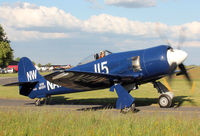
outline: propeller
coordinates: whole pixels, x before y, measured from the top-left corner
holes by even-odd
[[[177,66],[180,68],[181,72],[186,78],[189,82],[191,84],[192,84],[191,79],[183,63],[181,63],[181,64]],[[176,74],[179,75],[181,74]]]
[[[185,41],[186,37],[185,32],[185,28],[183,27],[181,27],[179,31],[179,37],[178,42],[177,49],[181,49],[181,46],[182,48]]]
[[[164,41],[167,45],[172,46],[171,41],[169,41],[169,39],[167,35],[170,33],[170,29],[169,29],[164,25],[158,22],[157,24],[156,22],[155,29],[158,35],[162,41]],[[181,49],[181,46],[182,48],[186,38],[186,31],[185,27],[181,26],[182,27],[179,27],[178,26],[177,31],[179,31],[178,37],[177,40],[178,42],[176,46],[174,46],[178,49]],[[161,29],[164,29],[164,31],[161,31]]]
[[[172,49],[169,49],[168,61],[170,65],[170,67],[168,75],[168,81],[171,82],[176,69],[177,69],[177,66],[180,70],[181,71],[177,74],[175,75],[184,75],[184,76],[187,80],[188,81],[190,86],[192,86],[192,88],[191,90],[193,91],[195,87],[195,82],[192,82],[192,81],[187,71],[183,62],[187,57],[187,53],[181,50],[181,47],[183,47],[183,43],[185,42],[185,36],[186,38],[185,32],[185,28],[183,27],[182,26],[179,30],[179,31],[178,43],[175,49],[171,48]],[[160,29],[164,27],[161,27],[162,24],[158,23],[157,22],[156,29],[156,30],[160,38],[168,44],[166,45],[172,46],[172,45],[169,41],[166,35],[166,33],[161,33]],[[171,88],[167,82],[166,78],[164,82],[166,86],[168,86],[167,88],[171,90]]]
[[[165,78],[164,83],[166,86],[170,91],[172,90],[169,84],[170,84],[173,79],[172,78],[173,74],[174,74],[177,67],[180,69],[180,72],[176,74],[177,76],[181,75],[185,75],[184,76],[188,82],[189,84],[190,87],[191,85],[191,92],[194,93],[195,83],[196,82],[192,81],[190,76],[189,73],[188,73],[186,68],[184,64],[182,63],[179,64],[175,62],[173,62],[172,64],[171,62],[170,69],[168,75],[168,77],[169,85]]]
[[[184,64],[183,63],[183,62],[187,57],[188,56],[186,52],[182,50],[178,49],[169,49],[167,52],[167,59],[170,66],[169,73],[168,71],[169,81],[173,80],[172,79],[172,75],[174,74],[177,67],[180,69],[180,72],[176,74],[177,76],[180,75],[184,75],[187,80],[191,86],[192,84],[191,79],[186,69]]]
[[[190,92],[193,94],[194,94],[195,86],[195,81],[192,81],[192,80],[187,71],[187,69],[186,69],[184,64],[182,63],[178,65],[178,66],[180,70],[180,72],[176,74],[177,76],[181,75],[185,75],[184,76],[187,80],[189,84],[189,86],[191,86]],[[172,77],[172,76],[174,72],[177,67],[176,63],[174,63],[173,65],[172,63],[168,76],[168,80],[167,82],[166,78],[163,78],[164,85],[168,88],[169,91],[173,91],[172,90],[170,86],[171,81],[173,80]],[[193,68],[192,66],[191,70]]]
[[[192,87],[190,91],[191,91],[192,94],[194,94],[195,85],[195,81],[193,81]]]
[[[173,62],[170,67],[169,74],[168,73],[169,81],[173,80],[172,79],[172,75],[173,76],[175,69],[176,71],[177,65],[175,62]]]

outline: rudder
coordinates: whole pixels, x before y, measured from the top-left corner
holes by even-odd
[[[39,73],[37,69],[35,67],[31,61],[31,60],[26,57],[24,57],[20,59],[18,66],[19,71],[18,72],[18,78],[19,82],[27,82],[36,81],[40,81],[38,80],[42,78],[42,77]]]
[[[33,89],[39,82],[44,80],[44,78],[40,75],[38,71],[35,67],[31,61],[31,60],[26,57],[24,57],[20,59],[18,66],[18,79],[19,83],[24,83],[19,85],[20,94],[22,95],[29,96],[29,95],[32,91]],[[32,98],[35,96],[31,96]]]

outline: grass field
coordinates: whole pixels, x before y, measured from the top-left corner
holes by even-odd
[[[155,113],[155,114],[144,115],[134,114],[122,114],[118,113],[114,114],[106,110],[100,111],[91,111],[79,112],[75,111],[71,112],[60,109],[48,110],[50,109],[19,109],[15,108],[13,109],[0,109],[0,135],[13,136],[23,136],[27,135],[30,136],[50,136],[48,135],[55,136],[134,136],[162,136],[160,135],[169,136],[187,136],[189,135],[194,136],[198,136],[200,131],[200,127],[199,116],[187,117],[180,115],[175,116],[171,115],[166,116]]]
[[[5,74],[0,74],[0,77],[17,77],[18,75],[18,73],[9,73]],[[44,75],[51,73],[49,72],[43,72],[39,74]]]
[[[64,136],[133,136],[158,136],[162,135],[167,136],[186,136],[190,135],[194,136],[198,136],[200,132],[200,119],[199,112],[191,115],[185,116],[186,114],[179,113],[175,114],[149,113],[145,114],[134,114],[130,113],[126,114],[121,114],[108,109],[85,111],[69,111],[62,108],[36,107],[22,107],[0,107],[0,136],[21,136],[25,135],[32,136],[44,136],[51,135],[55,136],[59,135]],[[174,98],[175,106],[200,106],[200,69],[199,67],[190,71],[191,76],[195,82],[195,88],[193,93],[190,91],[191,87],[189,87],[187,82],[181,77],[177,77],[172,81],[171,87],[176,97]],[[107,105],[111,104],[114,105],[117,98],[116,94],[111,92],[107,89],[94,91],[53,96],[53,100],[61,104],[65,102],[76,104],[98,104]],[[147,84],[140,86],[139,90],[132,91],[131,95],[136,98],[136,106],[153,105],[157,105],[157,100],[159,96],[156,89],[154,88],[152,84]],[[6,87],[0,86],[0,98],[13,99],[29,99],[26,97],[18,95],[18,87]]]

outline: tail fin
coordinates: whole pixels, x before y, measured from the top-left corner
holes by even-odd
[[[34,98],[35,96],[33,92],[33,94],[29,96],[29,95],[39,82],[41,82],[45,80],[44,77],[42,77],[34,66],[32,62],[28,58],[24,57],[22,58],[21,58],[18,64],[18,82],[6,84],[3,86],[17,86],[15,85],[19,86],[19,92],[21,95],[28,96],[31,98]]]
[[[40,81],[38,80],[43,78],[39,73],[31,61],[31,60],[26,57],[24,57],[20,59],[18,66],[18,81],[21,82],[29,82]]]
[[[28,96],[28,97],[33,99],[36,98],[42,98],[47,96],[48,95],[49,95],[60,93],[60,94],[64,92],[74,92],[74,90],[62,87],[59,86],[49,82],[44,77],[40,75],[38,71],[34,66],[32,62],[28,58],[24,57],[22,58],[21,58],[19,63],[18,66],[18,82],[4,85],[5,86],[11,86],[18,85],[19,87],[19,92],[21,95]],[[57,93],[56,92],[57,90]]]
[[[23,95],[31,97],[29,95],[35,86],[40,82],[44,80],[45,80],[39,73],[37,69],[35,67],[31,61],[31,60],[26,57],[24,57],[20,59],[18,66],[18,80],[20,85],[19,86],[20,94]]]

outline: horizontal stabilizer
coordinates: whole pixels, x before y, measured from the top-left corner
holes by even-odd
[[[30,85],[37,84],[39,82],[37,81],[33,82],[15,82],[2,85],[5,86],[17,86],[26,85]]]

